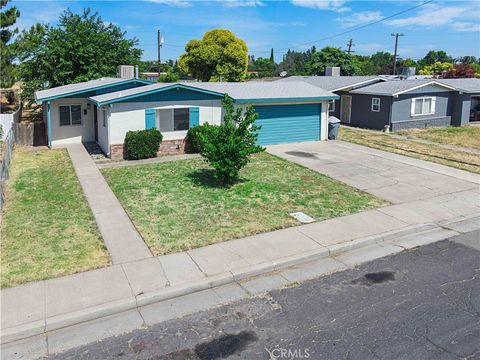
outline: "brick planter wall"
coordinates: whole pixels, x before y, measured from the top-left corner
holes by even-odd
[[[182,154],[189,151],[190,147],[188,143],[187,143],[185,139],[181,139],[179,140],[165,140],[161,143],[158,151],[157,156],[173,155],[178,154]],[[121,160],[125,159],[124,146],[123,144],[114,144],[110,146],[110,158],[113,160]]]

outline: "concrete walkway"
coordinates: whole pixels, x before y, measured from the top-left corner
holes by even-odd
[[[347,216],[211,245],[185,252],[156,257],[141,252],[137,259],[116,261],[111,267],[29,284],[1,291],[1,313],[2,343],[20,344],[23,338],[40,334],[62,334],[61,328],[128,310],[136,310],[147,324],[158,322],[186,309],[176,300],[181,296],[193,296],[199,303],[234,298],[239,286],[252,293],[266,289],[262,281],[251,277],[311,261],[325,259],[340,261],[343,265],[353,266],[357,263],[480,228],[479,176],[443,166],[342,142],[316,142],[273,146],[268,151],[323,173],[392,202],[392,205]],[[101,206],[96,196],[103,197],[106,191],[95,192],[95,188],[103,188],[106,184],[92,161],[85,160],[86,152],[73,147],[69,149],[86,194],[99,223],[108,222],[110,217],[98,210]],[[289,282],[283,277],[274,276],[272,282],[281,287]],[[125,246],[132,246],[131,238],[124,236]],[[170,301],[168,308],[156,302]],[[217,286],[227,287],[231,290],[215,290]],[[132,248],[147,248],[137,245],[137,237]],[[61,343],[61,335],[56,340]]]
[[[94,216],[106,246],[114,264],[153,257],[151,253],[116,197],[108,185],[92,159],[82,144],[74,144],[66,146],[83,190]]]

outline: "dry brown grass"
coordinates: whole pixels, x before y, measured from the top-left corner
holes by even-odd
[[[429,161],[480,174],[480,156],[473,154],[459,151],[455,151],[438,146],[427,144],[423,144],[407,139],[398,139],[378,131],[359,130],[351,128],[340,128],[340,139],[350,142],[395,153]]]
[[[413,129],[397,133],[400,135],[412,136],[434,142],[441,144],[453,145],[475,149],[480,150],[480,126],[464,126],[462,127],[432,128],[426,129]]]

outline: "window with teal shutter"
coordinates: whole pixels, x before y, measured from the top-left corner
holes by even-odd
[[[156,128],[156,110],[154,109],[145,109],[145,128],[148,129]]]
[[[190,110],[189,114],[189,118],[190,128],[197,126],[199,126],[199,107],[190,107],[189,110]]]

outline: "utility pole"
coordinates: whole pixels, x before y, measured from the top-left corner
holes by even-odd
[[[161,68],[161,47],[163,44],[164,40],[162,36],[161,37],[161,32],[159,29],[157,35],[158,54],[158,72],[160,76]]]
[[[353,43],[353,39],[350,39],[348,43],[347,42],[348,50],[345,51],[349,54],[354,52],[355,51],[351,50],[352,46],[356,45]]]
[[[397,58],[398,43],[398,39],[400,36],[404,36],[404,34],[398,33],[393,33],[390,35],[395,37],[395,41],[394,58],[393,71],[393,75],[395,75],[396,74]]]

